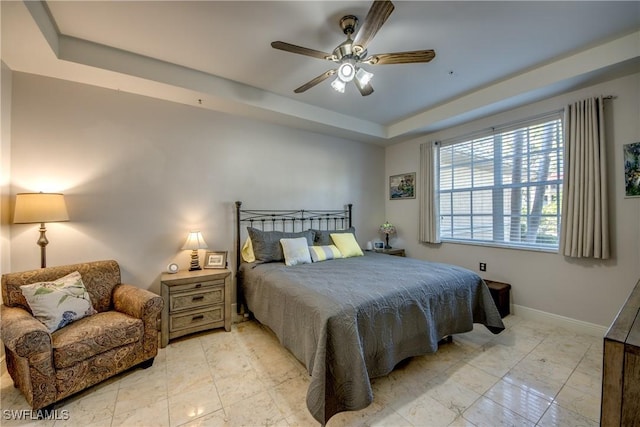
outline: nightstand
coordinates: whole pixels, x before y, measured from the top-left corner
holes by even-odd
[[[390,255],[394,256],[398,256],[405,257],[405,250],[403,249],[395,249],[391,248],[393,249],[388,249],[376,250],[376,252]]]
[[[491,295],[502,318],[503,318],[510,314],[510,293],[511,285],[507,283],[500,282],[484,279],[485,282],[490,291]]]
[[[165,302],[162,314],[161,325],[161,347],[166,347],[170,339],[200,331],[222,327],[227,331],[231,331],[231,272],[227,269],[206,269],[193,271],[180,271],[174,274],[164,273],[161,277],[161,294]]]

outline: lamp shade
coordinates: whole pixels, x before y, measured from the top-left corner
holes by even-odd
[[[20,193],[16,195],[16,201],[14,215],[14,223],[41,223],[69,221],[69,218],[63,194],[57,193]]]
[[[395,226],[387,221],[385,221],[385,223],[381,225],[379,229],[381,233],[385,234],[387,235],[396,233],[396,229]]]
[[[207,249],[208,247],[207,243],[204,240],[202,235],[200,231],[191,231],[188,236],[186,241],[181,250],[190,250]]]

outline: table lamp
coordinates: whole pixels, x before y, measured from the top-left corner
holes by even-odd
[[[389,244],[389,236],[390,234],[394,234],[396,233],[396,229],[394,225],[393,225],[387,221],[385,221],[385,223],[380,226],[380,232],[384,234],[385,234],[385,248],[383,249],[391,249],[391,247]]]
[[[204,240],[202,235],[200,231],[191,231],[188,236],[186,241],[181,250],[192,250],[191,257],[191,262],[189,271],[202,270],[199,264],[198,249],[207,249],[208,246]]]
[[[46,268],[46,245],[49,243],[45,235],[46,231],[45,223],[69,221],[69,218],[63,194],[57,193],[20,193],[16,195],[16,201],[14,215],[14,223],[18,224],[29,223],[40,223],[40,236],[37,243],[41,248],[41,268]]]

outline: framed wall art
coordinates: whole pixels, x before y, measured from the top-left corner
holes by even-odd
[[[415,199],[415,185],[416,173],[414,172],[389,176],[389,196],[390,200],[409,199]]]
[[[634,143],[623,145],[624,161],[625,187],[625,197],[640,197],[640,142]]]
[[[205,255],[204,268],[217,269],[222,269],[226,268],[227,251],[207,251]]]

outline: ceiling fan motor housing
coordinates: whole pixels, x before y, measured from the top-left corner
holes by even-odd
[[[358,18],[353,15],[347,15],[340,19],[340,26],[347,37],[347,40],[346,40],[334,49],[333,54],[339,63],[345,58],[354,58],[355,60],[359,60],[366,55],[366,51],[360,46],[354,45],[351,36],[355,31],[358,24]]]
[[[347,15],[343,17],[342,17],[340,21],[340,26],[342,29],[344,34],[348,36],[349,36],[354,33],[356,28],[358,24],[358,19],[356,16],[352,15]]]

